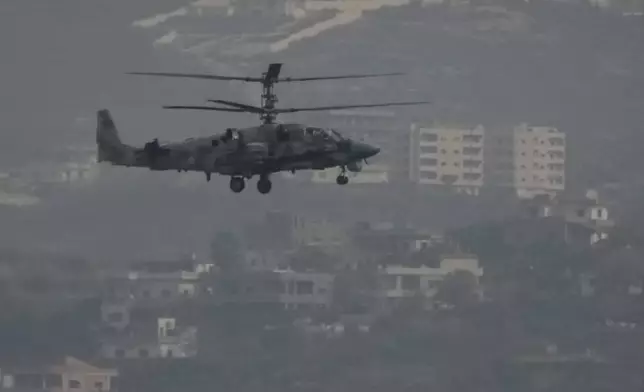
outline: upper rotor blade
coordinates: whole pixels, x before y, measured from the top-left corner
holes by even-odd
[[[273,80],[278,80],[278,77],[281,71],[282,65],[281,63],[270,63],[267,71],[264,76],[264,83],[268,83]]]
[[[247,111],[255,113],[262,113],[266,111],[263,108],[251,105],[243,104],[231,101],[221,100],[206,100],[209,102],[221,104],[230,106]]]
[[[164,109],[179,109],[202,110],[221,111],[230,112],[246,112],[246,110],[239,109],[233,108],[222,108],[206,106],[181,106],[174,105],[170,106],[163,106]]]
[[[277,82],[288,82],[303,81],[326,80],[340,79],[361,78],[379,77],[390,76],[397,76],[404,75],[404,73],[397,72],[395,73],[367,74],[342,75],[332,76],[306,77],[302,77],[296,78],[292,77],[288,77],[277,79]]]
[[[431,103],[428,101],[416,101],[412,102],[401,102],[393,103],[371,104],[344,105],[330,106],[319,107],[299,108],[287,108],[275,109],[271,112],[278,113],[288,113],[306,111],[320,111],[341,109],[362,108],[378,107],[395,106],[402,106],[413,105],[426,104]]]
[[[190,78],[198,79],[219,80],[238,81],[257,82],[261,82],[264,80],[262,78],[252,77],[246,77],[224,76],[207,74],[185,73],[177,73],[155,72],[129,72],[126,74],[133,75],[158,76],[167,77]]]

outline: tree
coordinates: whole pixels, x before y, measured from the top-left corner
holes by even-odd
[[[462,306],[474,303],[477,299],[476,291],[478,286],[477,277],[472,273],[465,270],[459,270],[448,274],[439,286],[438,291],[436,295],[436,299],[457,306]]]
[[[242,258],[242,245],[240,239],[233,232],[218,232],[210,243],[211,258],[222,271],[227,272],[237,270],[241,268]]]

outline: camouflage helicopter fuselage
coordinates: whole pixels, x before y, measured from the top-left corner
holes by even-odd
[[[209,180],[212,173],[231,176],[231,188],[239,190],[239,182],[257,175],[262,180],[267,181],[270,174],[283,171],[320,170],[332,167],[343,168],[338,180],[339,184],[346,183],[344,173],[345,168],[351,171],[361,171],[361,162],[378,153],[378,148],[343,137],[334,130],[308,126],[300,124],[266,124],[240,129],[228,129],[223,133],[206,137],[190,138],[180,142],[159,144],[157,140],[147,143],[139,149],[122,143],[110,114],[106,109],[98,112],[97,142],[99,153],[99,161],[106,161],[118,166],[143,167],[159,171],[173,170],[203,172]],[[233,188],[233,181],[237,181],[237,186]]]

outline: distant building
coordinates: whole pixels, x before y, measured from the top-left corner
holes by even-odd
[[[293,310],[305,308],[327,308],[331,306],[333,301],[334,276],[330,274],[313,272],[298,272],[290,270],[277,270],[273,271],[243,273],[232,276],[221,276],[206,284],[204,291],[211,293],[213,301],[220,303],[237,304],[256,304],[273,305]]]
[[[174,262],[145,262],[133,264],[131,270],[110,279],[106,282],[106,289],[105,298],[110,302],[118,302],[126,301],[137,306],[152,306],[163,305],[181,299],[193,298],[197,295],[198,281],[201,275],[207,273],[214,266],[210,264],[204,264],[189,260]]]
[[[175,318],[166,317],[156,319],[156,329],[151,325],[145,325],[141,328],[135,327],[113,336],[108,336],[103,339],[100,351],[101,358],[114,359],[144,359],[167,358],[190,358],[197,355],[197,326],[180,326]]]
[[[526,124],[521,124],[509,132],[488,132],[486,147],[486,185],[494,187],[509,188],[513,189],[519,198],[531,198],[538,195],[546,195],[553,197],[565,190],[566,135],[554,127],[536,126],[530,126]]]
[[[119,373],[116,369],[99,368],[72,357],[66,357],[61,364],[32,366],[17,368],[0,368],[0,391],[14,392],[25,391],[76,392],[106,392],[115,391]]]
[[[448,186],[460,192],[477,195],[484,182],[483,158],[484,136],[484,127],[480,125],[470,128],[465,127],[435,126],[425,127],[421,125],[413,124],[411,128],[410,177],[412,182],[422,185],[437,185]]]
[[[407,227],[403,227],[387,223],[380,224],[362,223],[353,228],[351,235],[356,244],[364,249],[368,249],[371,254],[379,258],[391,255],[396,255],[403,254],[410,251],[419,251],[443,242],[443,237],[442,233],[423,230]]]
[[[583,227],[590,231],[590,243],[593,244],[601,240],[608,238],[608,232],[614,227],[615,223],[610,217],[608,207],[603,204],[596,197],[587,197],[587,198],[543,200],[536,199],[529,202],[527,206],[529,214],[533,217],[542,218],[557,218],[569,224],[575,224]],[[594,195],[594,191],[589,191],[590,196]]]
[[[340,224],[327,218],[316,218],[304,216],[294,216],[292,222],[292,234],[295,247],[310,245],[316,245],[324,247],[329,246],[333,247],[344,243],[347,239],[346,232],[346,228]]]
[[[391,265],[380,268],[379,272],[381,284],[381,296],[388,300],[393,300],[416,296],[431,297],[435,295],[438,289],[438,286],[448,274],[458,271],[467,271],[473,274],[478,280],[483,274],[483,269],[479,264],[478,256],[462,254],[446,255],[441,257],[440,265],[435,268],[427,266],[413,267],[407,267],[399,265]]]

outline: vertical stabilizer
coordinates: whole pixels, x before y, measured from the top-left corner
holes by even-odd
[[[96,140],[98,148],[98,161],[102,162],[106,161],[115,164],[127,164],[128,159],[131,148],[121,142],[118,132],[110,112],[106,109],[102,109],[97,112],[97,119]]]

